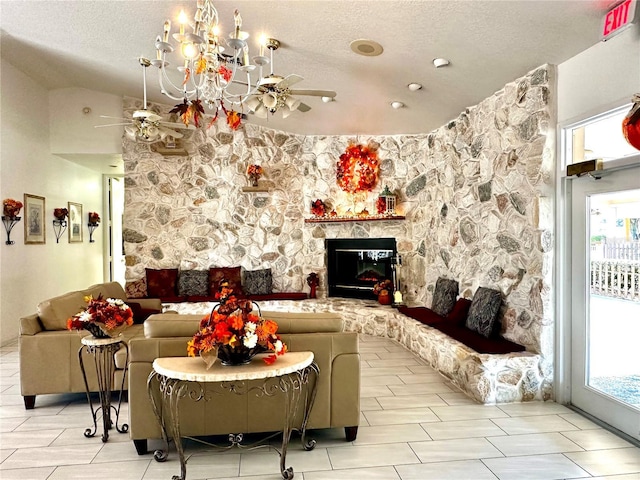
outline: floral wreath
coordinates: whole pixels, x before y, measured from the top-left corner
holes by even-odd
[[[371,143],[366,146],[359,144],[350,144],[339,158],[337,165],[337,169],[336,178],[338,186],[344,191],[348,193],[353,193],[371,191],[376,185],[378,180],[379,162],[377,152],[377,145]]]

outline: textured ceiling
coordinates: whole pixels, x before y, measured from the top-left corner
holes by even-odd
[[[248,121],[291,132],[306,134],[383,134],[426,133],[442,125],[528,71],[546,63],[558,64],[598,42],[601,19],[610,2],[594,0],[353,1],[244,1],[216,1],[224,31],[233,23],[233,8],[241,10],[244,29],[253,34],[249,41],[253,57],[260,32],[280,40],[283,46],[274,53],[274,73],[284,76],[295,73],[305,78],[296,89],[329,89],[338,92],[334,102],[324,104],[318,96],[300,98],[312,108],[308,113],[296,112],[286,119],[271,116],[263,121],[251,115]],[[107,1],[73,0],[69,1],[0,1],[1,56],[48,88],[81,87],[126,96],[142,98],[141,72],[136,56],[155,57],[154,41],[167,17],[174,20],[181,7],[192,14],[196,1]],[[375,40],[384,46],[384,53],[377,57],[358,56],[349,49],[350,41],[363,38]],[[155,68],[149,69],[149,100],[170,105],[176,103],[159,94]],[[434,57],[447,57],[452,65],[435,70],[431,62]],[[424,89],[411,93],[406,86],[413,81],[424,85]],[[407,105],[395,111],[389,105],[395,99]]]

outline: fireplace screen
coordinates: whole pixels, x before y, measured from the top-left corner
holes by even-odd
[[[375,298],[372,291],[375,284],[384,279],[392,279],[391,259],[396,255],[396,243],[394,238],[378,238],[376,239],[332,239],[326,240],[328,273],[329,296],[336,296],[354,298]]]

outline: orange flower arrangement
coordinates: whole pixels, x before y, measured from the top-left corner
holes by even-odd
[[[342,190],[348,193],[353,193],[371,191],[376,185],[378,180],[379,164],[377,153],[377,147],[374,143],[366,146],[360,145],[350,144],[345,151],[340,157],[337,166],[336,178],[339,186]]]
[[[311,212],[314,216],[319,217],[324,217],[326,214],[326,205],[322,200],[318,199],[317,199],[311,203]]]
[[[97,327],[104,330],[110,331],[124,325],[129,326],[133,324],[133,313],[131,309],[125,302],[120,299],[109,298],[105,299],[100,295],[96,300],[91,296],[84,297],[85,302],[89,305],[83,311],[73,316],[67,320],[67,329],[72,330],[80,330],[85,329],[90,331],[95,334],[92,327]]]
[[[187,354],[192,357],[204,352],[209,352],[217,348],[229,352],[245,352],[247,356],[251,357],[257,353],[268,351],[275,352],[263,359],[266,364],[271,364],[275,362],[278,355],[282,355],[287,351],[287,347],[277,334],[277,323],[252,313],[253,308],[251,300],[239,300],[230,294],[230,290],[223,287],[221,291],[221,304],[208,315],[202,318],[199,326],[199,330],[187,344]]]
[[[88,216],[90,225],[91,224],[98,224],[100,221],[101,220],[99,214],[96,212],[89,212]]]

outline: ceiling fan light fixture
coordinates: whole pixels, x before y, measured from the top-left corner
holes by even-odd
[[[290,96],[285,100],[285,105],[290,109],[288,110],[293,111],[297,109],[301,103],[299,99],[298,99],[294,97]]]
[[[250,112],[254,112],[261,106],[260,97],[258,96],[252,96],[246,101],[245,105]]]
[[[276,107],[278,102],[277,95],[273,92],[266,92],[262,97],[262,102],[267,108],[271,109]]]
[[[256,109],[255,113],[256,117],[263,119],[266,119],[268,116],[268,109],[263,105],[260,106],[260,107]]]

